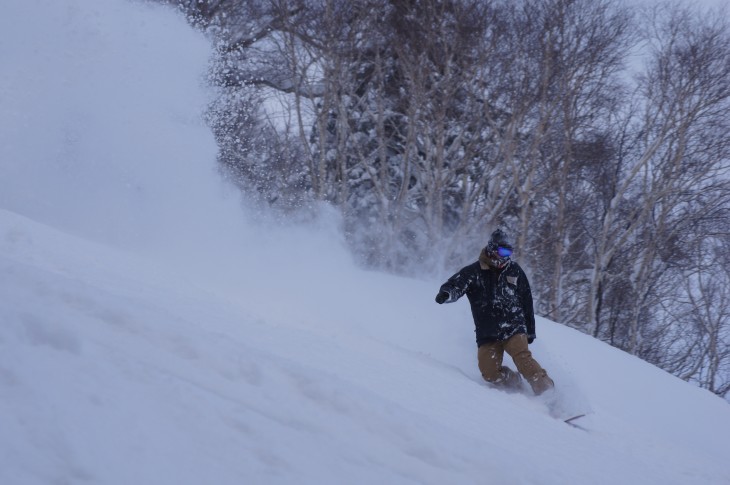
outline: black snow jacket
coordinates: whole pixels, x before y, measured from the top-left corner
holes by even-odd
[[[535,333],[535,321],[532,295],[528,280],[523,270],[516,262],[510,261],[504,269],[500,270],[488,267],[478,261],[463,268],[442,285],[440,290],[449,293],[446,303],[453,302],[466,294],[470,303],[475,325],[476,339],[478,345],[498,340],[503,341],[523,332],[534,339]]]

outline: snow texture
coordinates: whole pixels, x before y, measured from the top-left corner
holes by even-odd
[[[567,327],[539,318],[533,352],[557,383],[557,391],[541,398],[492,390],[479,377],[468,303],[438,306],[432,301],[440,282],[417,281],[357,270],[340,243],[336,219],[326,214],[312,227],[253,224],[237,199],[217,179],[213,138],[199,117],[210,95],[201,85],[212,48],[177,15],[159,7],[116,0],[37,0],[5,4],[0,23],[0,337],[0,483],[9,485],[72,484],[463,484],[730,484],[730,408],[724,400]],[[573,428],[559,419],[586,412]]]

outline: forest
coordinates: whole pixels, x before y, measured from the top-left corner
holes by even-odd
[[[475,260],[492,229],[499,227],[514,235],[517,258],[530,277],[537,313],[582,331],[724,397],[730,395],[730,12],[681,3],[631,4],[612,0],[160,0],[179,8],[217,47],[208,78],[217,95],[205,116],[218,141],[220,172],[266,210],[303,217],[324,204],[337,211],[349,247],[362,266],[407,276],[446,275]]]

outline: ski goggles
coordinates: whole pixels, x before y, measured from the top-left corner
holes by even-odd
[[[513,250],[510,248],[502,246],[498,246],[500,247],[497,247],[497,253],[500,257],[505,258],[509,257],[513,254]]]

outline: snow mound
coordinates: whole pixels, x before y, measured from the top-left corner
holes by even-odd
[[[499,483],[640,483],[644,484],[727,483],[730,467],[725,456],[730,437],[716,431],[730,428],[728,403],[589,337],[540,318],[533,353],[557,381],[555,401],[493,390],[479,380],[467,305],[438,306],[432,302],[434,284],[351,270],[336,275],[343,290],[332,304],[314,298],[306,285],[276,293],[276,275],[258,283],[272,290],[253,295],[223,289],[192,275],[67,234],[6,211],[0,211],[0,397],[0,482],[16,484],[74,483],[374,483],[481,483],[486,479]],[[590,413],[574,429],[552,415],[558,411]],[[293,274],[293,281],[312,280],[312,275]]]

